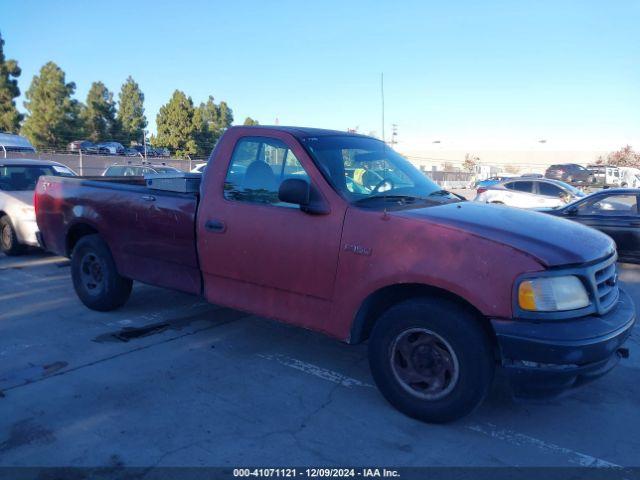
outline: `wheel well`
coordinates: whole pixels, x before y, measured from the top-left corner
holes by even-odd
[[[69,230],[67,234],[66,241],[66,252],[67,256],[70,256],[75,246],[80,239],[85,236],[98,233],[96,229],[91,226],[87,224],[81,223],[72,226]]]
[[[447,299],[458,304],[472,313],[482,325],[497,352],[497,340],[491,324],[481,312],[466,300],[455,294],[440,288],[422,284],[397,284],[382,288],[369,296],[362,304],[353,322],[349,343],[354,344],[360,343],[368,339],[377,319],[392,306],[409,299],[428,296]]]

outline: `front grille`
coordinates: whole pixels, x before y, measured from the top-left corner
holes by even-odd
[[[615,304],[619,296],[618,276],[616,265],[616,255],[613,255],[602,263],[598,264],[591,270],[590,281],[592,288],[592,294],[596,309],[599,314],[607,313]]]

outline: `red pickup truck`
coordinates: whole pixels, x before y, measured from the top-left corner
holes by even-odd
[[[369,137],[335,131],[288,127],[232,127],[220,138],[196,193],[160,190],[146,184],[142,178],[127,179],[40,177],[35,200],[41,245],[55,253],[71,257],[74,290],[87,307],[107,312],[126,303],[134,280],[202,296],[211,302],[312,329],[353,344],[367,340],[372,374],[383,395],[402,412],[428,422],[445,422],[470,413],[487,396],[497,367],[508,373],[516,395],[551,395],[608,372],[625,352],[621,347],[636,320],[633,302],[617,285],[615,243],[606,235],[575,223],[539,213],[466,201],[440,188],[383,142]]]

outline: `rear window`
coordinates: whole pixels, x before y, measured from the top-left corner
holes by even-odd
[[[43,166],[27,165],[12,165],[10,166],[0,166],[0,190],[5,191],[30,191],[34,190],[39,177],[44,175],[57,176],[75,176],[75,173],[67,167],[55,165],[52,166],[48,165]]]

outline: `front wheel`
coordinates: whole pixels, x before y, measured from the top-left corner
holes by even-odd
[[[483,402],[493,381],[495,363],[489,338],[473,313],[453,302],[435,298],[420,298],[403,302],[389,309],[376,323],[369,342],[369,360],[373,377],[383,396],[396,408],[406,415],[426,422],[439,423],[456,420],[469,414]]]
[[[118,272],[109,248],[99,235],[95,234],[83,237],[78,242],[73,251],[71,264],[73,285],[78,296],[85,306],[93,310],[102,311],[108,311],[116,309],[125,304],[130,295],[132,287],[132,280],[121,276]]]
[[[4,215],[0,220],[0,251],[9,256],[19,255],[25,252],[25,246],[19,243],[15,230],[8,216]]]

